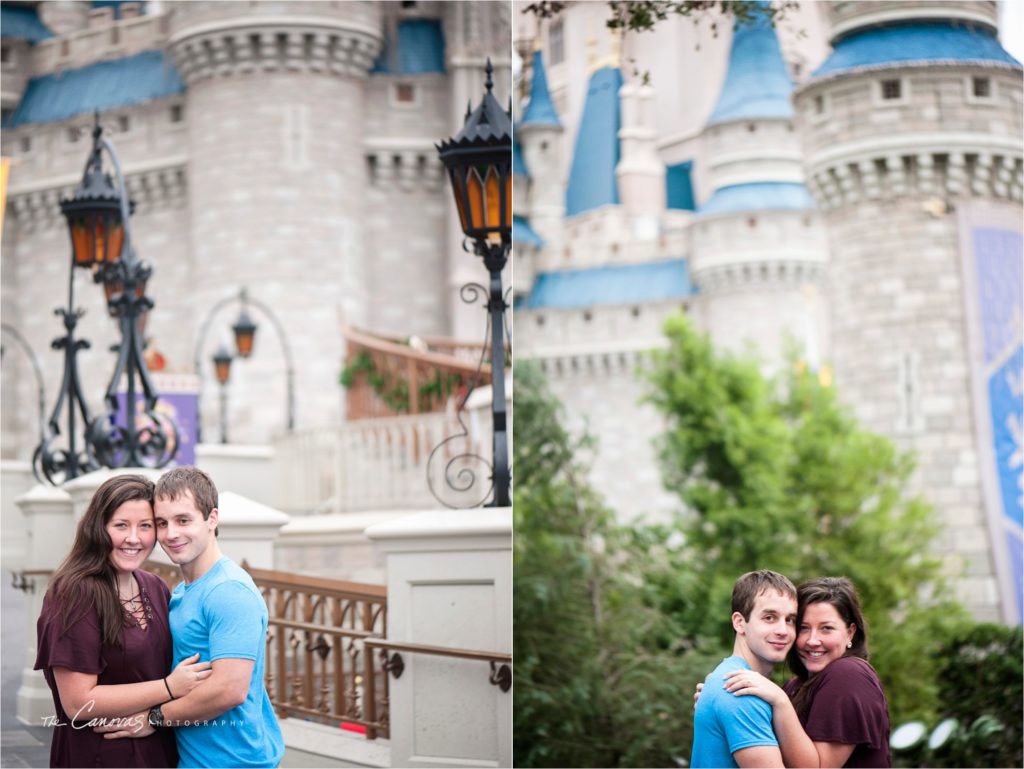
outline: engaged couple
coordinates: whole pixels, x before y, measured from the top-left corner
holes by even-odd
[[[194,467],[178,467],[164,474],[155,485],[141,475],[118,475],[101,484],[77,528],[71,552],[52,577],[38,622],[38,653],[34,669],[42,669],[53,696],[56,713],[50,756],[51,767],[276,767],[284,755],[284,741],[264,683],[265,649],[268,624],[268,607],[248,573],[220,552],[218,544],[218,491],[208,475]],[[161,579],[140,569],[158,542],[185,578],[171,593]]]
[[[890,767],[888,706],[879,678],[868,662],[866,626],[854,585],[846,578],[825,577],[804,582],[797,590],[788,578],[771,570],[746,573],[735,582],[732,595],[732,623],[736,634],[732,656],[725,659],[697,689],[691,767]],[[767,678],[776,664],[786,659],[794,676],[781,689]]]

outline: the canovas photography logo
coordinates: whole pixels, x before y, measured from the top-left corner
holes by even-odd
[[[142,713],[123,717],[97,717],[86,720],[95,706],[95,700],[90,700],[75,713],[70,725],[75,729],[81,729],[101,727],[114,727],[122,731],[139,732],[147,723],[146,715]],[[221,718],[197,720],[182,720],[170,725],[177,727],[202,726],[221,726],[240,727],[244,726],[244,720]],[[42,725],[50,728],[69,725],[57,716],[41,716]]]
[[[112,718],[104,717],[91,718],[84,720],[92,711],[95,705],[95,700],[88,700],[75,714],[70,725],[75,729],[82,729],[100,727],[115,727],[135,733],[142,729],[146,722],[142,715],[138,714],[130,716]],[[68,725],[55,716],[42,716],[43,727],[55,727]]]

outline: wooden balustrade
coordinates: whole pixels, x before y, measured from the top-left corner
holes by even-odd
[[[278,717],[296,716],[335,726],[346,723],[365,726],[367,739],[389,736],[388,677],[364,642],[369,638],[383,638],[386,628],[386,588],[382,586],[318,578],[292,573],[252,568],[243,563],[267,603],[269,616],[265,669],[265,683]],[[148,561],[144,568],[158,575],[173,589],[183,578],[177,567]]]
[[[452,395],[462,399],[471,389],[490,383],[490,366],[487,362],[486,348],[454,341],[430,338],[415,338],[412,344],[401,338],[375,335],[350,327],[343,327],[342,332],[346,342],[346,366],[352,366],[361,359],[370,369],[356,371],[346,389],[347,420],[353,420],[444,411]]]

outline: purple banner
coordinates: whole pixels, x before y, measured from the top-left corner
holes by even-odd
[[[197,407],[198,397],[196,392],[163,392],[158,399],[155,410],[159,417],[171,419],[177,425],[178,437],[177,452],[170,466],[190,465],[195,463],[195,448],[197,440]],[[144,426],[150,419],[143,414],[144,400],[141,394],[136,394],[136,426]],[[125,409],[126,393],[118,392],[118,411],[116,420],[118,424],[125,425]]]

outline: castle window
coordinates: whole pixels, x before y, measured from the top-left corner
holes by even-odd
[[[14,113],[14,108],[2,108],[0,111],[0,122],[6,123],[10,119]]]
[[[889,79],[881,81],[881,86],[882,98],[885,100],[898,100],[902,97],[901,81],[897,79]]]
[[[557,19],[552,22],[549,28],[548,35],[548,42],[550,61],[551,65],[556,65],[563,62],[565,58],[564,47],[564,31],[562,19]]]
[[[119,133],[125,133],[129,131],[130,127],[130,121],[129,117],[125,115],[122,115],[117,118],[117,124]]]
[[[536,318],[536,324],[538,327],[542,327],[544,325],[545,321],[545,317],[542,315],[537,315]]]
[[[407,81],[393,82],[389,90],[389,100],[390,106],[403,109],[414,109],[420,106],[422,99],[421,90],[413,82]]]
[[[824,96],[819,94],[814,97],[814,110],[815,114],[819,115],[824,113],[825,108],[824,103]]]
[[[747,126],[747,130],[751,133],[756,132],[757,127],[755,123],[748,123]]]
[[[31,137],[26,136],[21,138],[20,143],[20,150],[24,155],[31,151],[32,146]]]
[[[972,77],[972,92],[975,97],[982,98],[991,98],[991,82],[989,77]]]
[[[395,83],[395,100],[399,103],[412,103],[415,99],[415,89],[412,83]]]
[[[177,104],[170,107],[169,117],[171,123],[178,123],[183,121],[183,105]]]
[[[7,64],[11,62],[12,56],[12,49],[6,46],[0,46],[0,63]]]
[[[640,316],[641,310],[639,306],[634,306],[631,310],[631,314],[633,318],[637,318]]]
[[[81,128],[76,126],[72,126],[67,129],[67,141],[70,143],[76,143],[80,139],[81,135]]]
[[[591,311],[588,310],[583,313],[583,318],[584,322],[588,322],[589,323],[592,319],[592,315]]]

